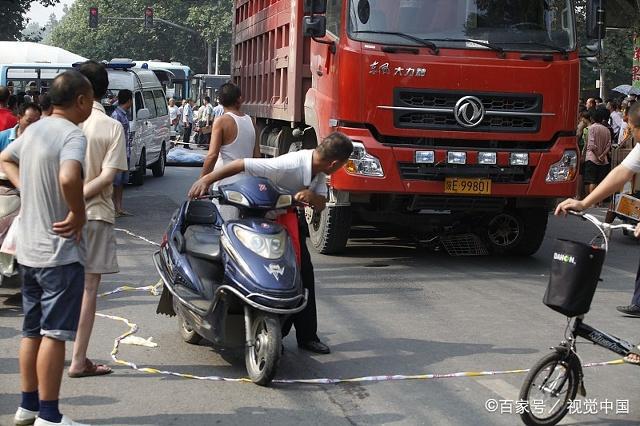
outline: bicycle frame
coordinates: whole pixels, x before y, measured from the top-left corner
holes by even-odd
[[[583,318],[582,316],[575,319],[571,332],[573,340],[572,347],[575,353],[575,341],[576,337],[581,337],[599,346],[609,350],[619,355],[626,356],[633,350],[634,346],[633,344],[625,340],[592,327],[583,322]]]

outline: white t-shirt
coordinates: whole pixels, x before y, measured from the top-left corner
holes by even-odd
[[[319,173],[314,177],[312,177],[312,158],[314,150],[303,150],[295,152],[291,152],[275,158],[262,159],[248,158],[244,159],[245,171],[246,174],[259,177],[265,177],[269,179],[275,184],[290,192],[293,195],[300,191],[308,188],[315,193],[326,197],[327,193],[326,176],[324,173]]]
[[[167,109],[169,110],[170,122],[172,122],[178,118],[178,115],[179,111],[178,107],[174,105],[175,106],[171,106]]]
[[[640,143],[633,148],[633,149],[626,157],[622,162],[621,165],[635,173],[640,173]]]
[[[623,118],[622,113],[618,111],[615,111],[611,113],[610,119],[610,123],[612,128],[614,132],[614,134],[618,134],[621,130],[621,126],[623,122]]]
[[[223,115],[224,113],[224,108],[220,103],[213,108],[213,117],[216,118],[217,118]]]

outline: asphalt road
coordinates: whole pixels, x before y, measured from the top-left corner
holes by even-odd
[[[277,378],[346,378],[372,375],[446,373],[470,371],[496,371],[528,368],[563,338],[566,319],[541,304],[548,277],[551,244],[556,237],[574,237],[591,233],[589,225],[573,219],[552,219],[543,248],[533,257],[522,259],[506,257],[454,257],[413,247],[409,244],[364,231],[356,232],[343,257],[313,256],[316,269],[320,335],[332,348],[330,356],[313,355],[297,350],[294,337],[288,337]],[[265,389],[252,384],[201,381],[141,372],[115,365],[113,374],[105,377],[63,380],[61,409],[75,420],[93,424],[132,425],[285,424],[340,424],[519,425],[518,415],[487,410],[487,400],[502,401],[503,410],[514,405],[524,374],[332,385],[276,385]],[[190,346],[180,340],[176,319],[154,314],[158,298],[146,293],[127,292],[99,299],[98,312],[126,318],[140,326],[137,335],[158,342],[158,348],[122,345],[119,357],[139,365],[203,376],[243,377],[245,373],[243,353],[217,350],[206,344]],[[585,381],[592,414],[573,414],[562,424],[633,425],[640,423],[640,385],[637,367],[626,365],[585,369]],[[640,250],[635,240],[616,235],[587,322],[625,338],[640,341],[640,319],[620,317],[614,306],[629,303]],[[147,178],[144,187],[126,189],[125,205],[135,216],[118,220],[117,226],[159,242],[169,219],[198,173],[198,169],[169,167],[164,178]],[[20,400],[17,352],[21,319],[19,310],[3,303],[15,290],[0,288],[0,425],[8,425]],[[103,279],[103,292],[122,285],[145,286],[159,281],[151,261],[153,246],[119,232],[118,245],[121,273]],[[124,323],[98,317],[89,351],[93,361],[109,362],[114,339],[126,331]],[[611,361],[617,356],[587,343],[578,346],[584,362]]]

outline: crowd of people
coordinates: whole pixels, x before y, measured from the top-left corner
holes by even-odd
[[[215,106],[212,104],[210,96],[205,96],[202,100],[201,106],[196,110],[194,99],[187,99],[180,101],[180,107],[172,97],[168,101],[169,116],[172,128],[177,134],[177,140],[181,142],[186,149],[190,149],[190,143],[192,142],[203,148],[208,148],[211,138],[212,127],[214,119],[224,115],[224,108],[217,97]]]
[[[94,363],[86,356],[95,317],[97,290],[102,274],[118,273],[114,226],[116,211],[113,200],[113,184],[117,173],[128,173],[127,156],[127,133],[121,122],[108,116],[100,102],[108,87],[108,74],[103,64],[89,61],[61,74],[52,81],[48,94],[52,111],[43,120],[44,108],[32,102],[22,103],[16,118],[5,101],[10,97],[8,87],[0,87],[0,115],[4,127],[9,127],[0,136],[2,142],[0,164],[4,173],[2,185],[17,188],[20,194],[20,212],[13,225],[17,226],[15,252],[22,284],[23,332],[19,353],[22,394],[22,400],[14,418],[15,424],[58,425],[79,425],[59,412],[59,394],[65,358],[65,341],[74,341],[73,356],[67,375],[73,378],[111,373],[110,367]],[[120,99],[120,106],[126,105],[125,99]]]
[[[87,355],[96,309],[97,294],[102,275],[119,272],[113,223],[121,210],[121,195],[113,196],[128,179],[130,147],[127,111],[131,107],[132,95],[127,89],[118,92],[118,109],[109,117],[100,101],[106,94],[109,82],[105,66],[95,61],[88,61],[55,77],[48,91],[52,111],[32,102],[21,103],[16,115],[8,106],[9,88],[0,86],[0,166],[0,187],[20,191],[19,214],[12,226],[16,226],[15,254],[22,283],[23,329],[19,355],[22,398],[14,417],[16,425],[81,425],[59,412],[59,397],[65,358],[65,342],[74,341],[71,363],[66,374],[72,378],[104,375],[113,372],[109,366],[92,362]],[[339,133],[332,134],[314,150],[305,150],[271,159],[260,159],[253,120],[241,111],[242,95],[238,86],[228,83],[220,88],[216,107],[207,96],[197,112],[192,101],[185,101],[180,109],[173,99],[169,100],[170,124],[183,127],[183,140],[188,141],[192,126],[197,128],[201,144],[209,147],[200,177],[187,196],[197,197],[209,191],[212,184],[231,182],[240,173],[266,177],[295,194],[295,199],[321,211],[326,205],[326,177],[344,166],[354,148],[349,138]],[[302,284],[309,292],[307,307],[283,324],[283,336],[295,327],[299,348],[326,355],[331,349],[318,339],[313,266],[305,243],[300,246]],[[301,236],[307,235],[304,217],[300,211],[298,228]],[[237,218],[237,211],[220,209],[224,219]]]
[[[628,122],[628,112],[636,101],[635,96],[629,96],[621,100],[610,99],[605,102],[598,97],[580,101],[576,134],[581,154],[581,182],[579,183],[577,197],[581,198],[590,193],[602,182],[613,166],[617,165],[624,159],[622,154],[627,152],[633,146],[633,140]]]

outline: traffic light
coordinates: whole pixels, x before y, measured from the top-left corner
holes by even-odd
[[[606,0],[588,0],[586,7],[586,30],[587,38],[592,39],[604,39],[606,35]]]
[[[144,27],[145,29],[149,29],[153,28],[153,8],[151,7],[146,7],[144,13]]]
[[[97,7],[90,7],[89,10],[89,28],[94,28],[94,29],[98,27],[99,18],[98,9]]]
[[[585,58],[587,61],[593,64],[599,64],[599,56],[603,49],[603,44],[602,40],[596,40],[584,46],[588,54]]]

